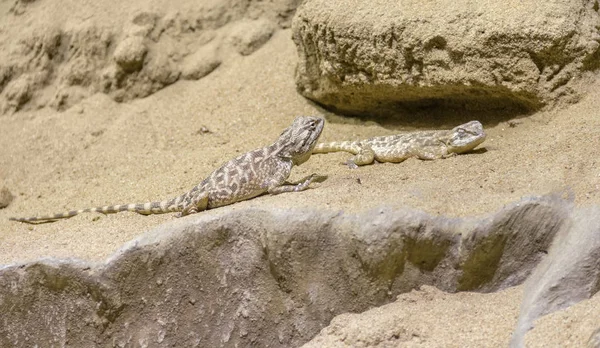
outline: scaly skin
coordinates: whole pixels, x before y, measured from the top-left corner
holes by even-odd
[[[430,160],[449,157],[458,154],[471,151],[485,140],[486,135],[480,122],[476,121],[471,121],[449,130],[425,131],[408,132],[396,135],[374,137],[365,140],[323,143],[317,144],[312,153],[348,152],[356,155],[348,161],[348,165],[352,168],[373,163],[374,161],[399,163],[411,157],[416,157],[423,160]]]
[[[286,182],[294,165],[299,165],[307,161],[310,157],[324,126],[324,121],[321,117],[296,117],[291,126],[284,130],[276,142],[268,146],[245,153],[225,163],[187,193],[165,201],[134,204],[115,205],[75,210],[56,214],[23,218],[10,218],[10,220],[28,223],[39,222],[49,222],[72,217],[81,213],[94,212],[109,214],[126,211],[138,213],[144,215],[174,212],[180,212],[179,217],[253,198],[265,193],[276,194],[287,192],[296,192],[305,190],[316,177],[315,173],[296,185]]]

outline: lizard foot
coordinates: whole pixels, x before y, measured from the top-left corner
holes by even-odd
[[[352,160],[348,160],[346,163],[347,166],[351,169],[357,169],[358,167],[358,165]]]

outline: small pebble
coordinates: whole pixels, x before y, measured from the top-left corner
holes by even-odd
[[[6,187],[2,187],[0,190],[0,208],[4,208],[8,206],[12,201],[14,197],[10,191]]]

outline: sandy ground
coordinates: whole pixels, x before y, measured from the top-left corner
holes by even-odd
[[[16,197],[12,205],[0,212],[0,263],[21,262],[48,256],[102,260],[124,243],[156,225],[174,218],[170,215],[143,217],[130,212],[106,216],[87,214],[55,223],[32,226],[8,221],[8,216],[26,216],[100,205],[161,200],[187,191],[222,163],[238,154],[271,143],[296,115],[324,115],[327,121],[321,140],[357,139],[382,134],[390,134],[411,128],[373,120],[350,119],[329,114],[296,94],[293,78],[296,53],[288,31],[279,31],[268,44],[251,56],[231,59],[209,76],[196,82],[181,81],[147,98],[120,105],[100,93],[63,113],[47,109],[1,116],[2,136],[0,140],[0,178]],[[313,207],[353,212],[384,205],[395,207],[413,207],[430,213],[451,216],[468,216],[486,214],[524,196],[571,191],[578,205],[600,202],[600,142],[599,93],[591,92],[578,104],[559,110],[539,113],[509,122],[484,122],[488,137],[480,151],[439,161],[408,160],[400,164],[377,164],[352,170],[342,164],[349,156],[343,153],[313,156],[307,163],[293,169],[292,179],[315,173],[329,176],[326,181],[303,193],[260,197],[225,209],[261,206],[294,207]],[[427,128],[435,128],[449,121],[444,120]],[[200,132],[204,125],[211,133]],[[469,120],[467,116],[453,123]]]
[[[187,191],[222,163],[236,155],[272,142],[296,115],[321,114],[328,120],[321,141],[356,139],[416,128],[372,119],[350,119],[330,114],[296,94],[293,75],[297,55],[288,30],[282,30],[253,55],[232,57],[209,76],[194,82],[181,81],[147,98],[119,105],[106,96],[98,94],[65,112],[46,109],[0,116],[0,181],[17,197],[8,208],[0,210],[0,264],[23,262],[45,257],[74,258],[101,261],[129,240],[174,217],[169,214],[145,217],[130,212],[106,216],[87,214],[50,224],[30,225],[7,221],[9,216],[28,216],[100,205],[161,200]],[[485,215],[525,196],[570,191],[578,205],[598,204],[600,200],[600,110],[600,94],[597,83],[580,103],[558,110],[541,112],[512,121],[482,118],[489,137],[478,152],[437,161],[408,160],[401,164],[377,164],[352,170],[342,164],[349,156],[345,154],[316,155],[303,165],[294,169],[291,179],[315,173],[329,176],[326,181],[305,192],[261,197],[221,209],[238,209],[250,207],[308,207],[354,212],[380,206],[409,207],[447,216]],[[466,116],[421,125],[425,128],[449,127],[474,117]],[[507,303],[520,303],[520,291],[509,291]],[[201,132],[201,127],[207,127],[210,133]]]
[[[522,287],[516,287],[489,294],[483,294],[464,292],[453,294],[448,294],[429,286],[424,286],[420,289],[399,295],[395,302],[368,310],[360,314],[342,314],[333,319],[328,327],[322,331],[329,334],[318,336],[304,348],[329,347],[344,347],[343,341],[364,343],[366,347],[475,347],[507,347],[511,337],[511,332],[517,320],[522,292]]]

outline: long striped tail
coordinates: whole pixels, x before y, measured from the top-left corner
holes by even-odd
[[[319,153],[342,152],[347,152],[351,153],[355,155],[361,151],[361,147],[360,142],[356,141],[344,141],[342,142],[337,142],[321,143],[317,144],[313,150],[312,154]]]
[[[67,212],[33,217],[21,218],[12,217],[8,220],[27,223],[52,222],[62,219],[67,219],[82,213],[95,212],[105,214],[111,214],[128,211],[144,215],[169,213],[170,212],[180,212],[183,208],[182,203],[187,195],[183,195],[172,199],[158,202],[151,202],[135,204],[114,205],[76,210],[72,210]]]

